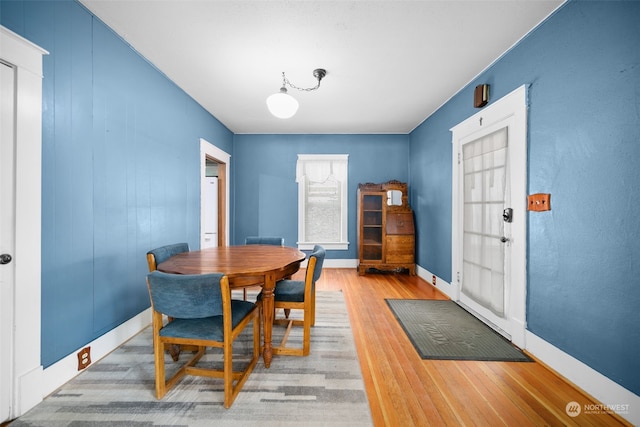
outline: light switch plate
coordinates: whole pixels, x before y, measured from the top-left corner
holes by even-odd
[[[539,193],[533,194],[528,196],[528,211],[546,211],[551,210],[550,201],[550,194]]]

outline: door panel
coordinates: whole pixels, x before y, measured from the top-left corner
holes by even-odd
[[[14,223],[15,218],[14,151],[14,119],[15,115],[14,106],[15,99],[14,82],[15,74],[13,69],[0,61],[0,254],[5,254],[13,257],[15,246]],[[0,343],[0,379],[0,423],[11,417],[11,397],[13,378],[13,332],[14,321],[13,312],[14,268],[15,262],[11,262],[0,265]]]
[[[452,298],[518,345],[524,347],[526,295],[526,141],[526,87],[522,86],[500,99],[451,129],[452,133],[453,162],[452,275],[455,284]],[[503,214],[505,208],[512,208],[511,222],[504,221]]]

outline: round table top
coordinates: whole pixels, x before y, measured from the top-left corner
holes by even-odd
[[[306,258],[305,254],[296,248],[283,246],[263,245],[241,245],[235,246],[216,247],[195,251],[180,253],[159,264],[157,268],[161,271],[176,274],[194,274],[223,273],[230,278],[239,276],[263,275],[270,272],[287,271],[293,266],[297,267]]]

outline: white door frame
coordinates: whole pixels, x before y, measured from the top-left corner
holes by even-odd
[[[200,153],[201,169],[200,173],[201,191],[201,203],[200,248],[204,247],[204,235],[203,231],[205,226],[204,221],[204,204],[205,194],[202,185],[203,177],[206,177],[206,162],[207,158],[212,159],[224,166],[224,176],[219,178],[223,180],[224,190],[224,194],[218,193],[219,202],[223,200],[224,206],[224,219],[219,214],[218,219],[224,226],[224,242],[219,242],[219,246],[229,246],[229,216],[230,210],[229,206],[230,182],[229,178],[231,174],[230,165],[230,155],[204,139],[200,138]],[[219,231],[218,235],[220,240],[221,236]]]
[[[14,142],[15,96],[14,92],[15,84],[15,68],[0,60],[0,93],[1,97],[0,120],[0,253],[11,257],[15,256],[15,229],[14,225],[15,217],[14,150],[15,146]],[[13,372],[13,298],[15,282],[14,277],[15,262],[11,261],[6,264],[0,265],[0,344],[0,408],[0,422],[10,419],[12,405],[11,401]]]
[[[509,284],[505,300],[507,310],[506,319],[509,325],[507,332],[510,336],[513,343],[521,348],[525,348],[526,310],[526,243],[527,207],[526,199],[527,179],[527,87],[523,85],[451,129],[452,135],[453,162],[452,227],[452,281],[455,289],[452,298],[460,302],[462,277],[462,216],[463,208],[460,203],[463,182],[460,173],[461,148],[464,143],[481,137],[507,125],[509,129],[509,159],[511,196],[511,205],[514,220],[510,225],[512,235],[508,236],[511,254],[510,273],[506,273]],[[491,315],[480,310],[477,314],[486,321]]]
[[[4,27],[0,26],[0,58],[15,68],[15,127],[13,144],[15,148],[15,245],[13,257],[14,283],[20,283],[12,289],[14,304],[8,318],[13,322],[13,337],[2,337],[2,346],[10,357],[10,378],[0,381],[10,406],[8,418],[14,418],[23,414],[42,400],[41,331],[41,234],[42,94],[42,58],[47,52]]]

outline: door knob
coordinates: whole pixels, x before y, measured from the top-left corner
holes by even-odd
[[[12,259],[11,255],[7,254],[1,254],[0,257],[0,264],[7,264],[11,262],[12,260]]]
[[[500,239],[501,242],[504,243],[508,242],[510,240],[504,236],[503,235]]]

